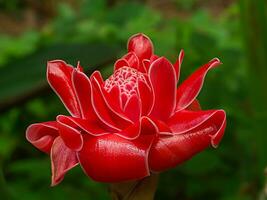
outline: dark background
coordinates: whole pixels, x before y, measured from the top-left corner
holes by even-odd
[[[267,4],[265,0],[160,0],[134,1],[112,0],[60,0],[0,0],[0,199],[38,200],[47,199],[53,200],[64,199],[108,199],[107,185],[94,182],[85,176],[79,167],[70,171],[60,185],[53,188],[50,187],[50,162],[48,156],[40,152],[25,140],[25,128],[32,123],[52,120],[60,113],[66,113],[63,105],[49,87],[45,79],[46,61],[53,59],[63,59],[75,66],[79,59],[89,75],[96,67],[107,77],[111,72],[114,60],[125,53],[127,39],[134,33],[143,32],[153,39],[156,53],[168,57],[173,63],[182,47],[185,51],[185,58],[182,67],[182,80],[200,66],[215,57],[219,57],[224,64],[209,73],[199,98],[203,109],[223,108],[227,111],[227,127],[224,139],[218,149],[209,148],[182,165],[161,174],[156,199],[211,200],[242,200],[267,199],[267,190],[264,194],[265,177],[264,170],[267,165],[267,77]]]

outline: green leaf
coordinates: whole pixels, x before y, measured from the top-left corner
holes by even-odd
[[[11,105],[17,102],[21,99],[24,99],[45,89],[49,87],[46,80],[46,65],[47,61],[57,59],[61,59],[76,66],[76,65],[79,60],[84,67],[86,71],[91,70],[91,71],[102,65],[106,64],[114,60],[118,52],[118,48],[114,46],[109,46],[102,44],[77,44],[65,45],[56,45],[42,49],[35,53],[22,59],[19,59],[9,63],[4,67],[0,69],[0,110],[7,106]]]

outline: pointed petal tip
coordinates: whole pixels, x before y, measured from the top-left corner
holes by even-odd
[[[181,49],[179,55],[179,56],[182,60],[184,56],[184,49]]]
[[[210,136],[211,138],[211,146],[214,148],[218,148],[219,144],[221,141],[224,135],[226,126],[226,112],[224,110],[221,109],[217,111],[220,112],[221,112],[222,117],[222,121],[221,125],[218,130],[215,134]]]
[[[210,65],[215,66],[222,64],[222,63],[219,58],[216,57],[214,58],[209,62],[213,63]]]

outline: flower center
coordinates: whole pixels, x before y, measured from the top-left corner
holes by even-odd
[[[118,86],[119,87],[122,101],[122,106],[124,106],[128,99],[133,95],[137,95],[137,93],[138,81],[142,80],[140,81],[146,82],[146,80],[143,74],[135,69],[128,67],[125,66],[125,67],[120,68],[113,73],[115,74],[112,75],[105,81],[104,88],[107,92],[111,92],[110,91],[114,86]]]

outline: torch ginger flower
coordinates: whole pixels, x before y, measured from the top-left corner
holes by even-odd
[[[174,65],[164,57],[159,57],[153,54],[153,45],[150,39],[143,34],[136,34],[128,40],[128,53],[116,62],[114,66],[114,73],[105,81],[98,70],[89,77],[85,75],[80,64],[75,68],[60,60],[50,61],[47,65],[47,79],[50,85],[59,97],[69,112],[71,116],[58,115],[55,121],[31,124],[26,131],[26,139],[40,150],[50,154],[52,170],[52,185],[56,185],[63,179],[66,172],[75,166],[79,164],[87,175],[96,181],[105,182],[115,182],[133,180],[137,180],[150,175],[151,172],[160,172],[178,165],[211,145],[216,148],[223,136],[226,124],[226,113],[222,110],[201,110],[196,98],[202,87],[207,72],[220,64],[219,59],[215,58],[198,69],[177,87],[184,52],[182,50]]]

